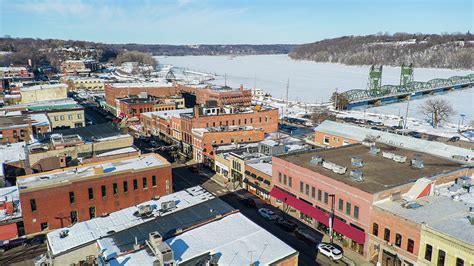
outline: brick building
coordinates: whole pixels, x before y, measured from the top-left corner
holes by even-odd
[[[28,234],[64,227],[80,221],[84,221],[144,202],[156,196],[162,196],[172,193],[171,165],[165,159],[156,154],[149,154],[144,156],[132,157],[104,162],[84,165],[47,172],[23,176],[17,180],[22,208],[25,231]]]
[[[121,99],[116,99],[116,117],[125,117],[130,118],[135,117],[140,118],[140,114],[146,112],[161,111],[172,110],[176,109],[176,103],[167,103],[159,99],[141,98],[125,98]]]
[[[419,180],[429,179],[432,184],[449,182],[466,173],[464,165],[424,153],[418,153],[408,150],[377,143],[375,147],[357,144],[331,149],[324,149],[303,153],[273,157],[272,162],[272,180],[273,188],[270,194],[273,198],[272,203],[281,208],[288,209],[289,214],[298,218],[312,227],[324,232],[328,232],[330,208],[334,205],[335,215],[333,226],[336,235],[336,240],[346,244],[352,249],[368,258],[370,257],[368,237],[374,215],[373,206],[374,202],[385,199],[402,195],[417,198],[431,192],[431,187]]]
[[[31,120],[28,116],[24,115],[17,116],[8,116],[0,117],[0,144],[21,142],[30,140],[32,135],[33,135],[32,124]]]

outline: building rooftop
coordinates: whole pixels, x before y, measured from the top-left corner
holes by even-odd
[[[272,264],[297,253],[298,252],[279,239],[238,212],[226,216],[221,219],[208,223],[188,231],[166,240],[165,243],[173,250],[174,256],[174,260],[181,265],[191,265],[195,264],[194,260],[198,259],[207,255],[217,255],[218,265],[268,265]],[[109,262],[109,265],[135,265],[133,263],[148,262],[155,257],[144,250],[120,256]]]
[[[84,107],[78,104],[74,103],[72,104],[73,103],[69,104],[61,104],[51,105],[31,106],[27,107],[27,110],[30,111],[34,112],[37,111],[50,111],[57,110],[76,109],[84,109]]]
[[[22,91],[31,91],[38,90],[55,89],[63,89],[67,88],[67,85],[65,84],[59,83],[61,84],[48,84],[38,85],[26,87],[22,87],[21,90]]]
[[[269,176],[272,176],[272,165],[271,161],[259,160],[260,161],[247,162],[246,165],[257,170],[266,174]]]
[[[474,151],[467,149],[453,146],[438,142],[419,139],[408,136],[404,136],[387,132],[374,130],[353,125],[326,120],[314,129],[316,132],[320,132],[355,140],[362,141],[368,137],[375,138],[377,142],[383,143],[394,146],[401,147],[414,151],[427,153],[446,158],[461,157],[467,159],[459,161],[465,163],[471,161],[474,157]]]
[[[217,126],[215,127],[198,128],[194,128],[193,127],[192,132],[198,134],[202,136],[205,133],[222,132],[226,132],[245,131],[260,130],[262,129],[255,128],[252,126]]]
[[[17,219],[22,217],[20,202],[19,194],[17,186],[9,186],[11,187],[6,187],[0,188],[0,204],[2,201],[4,205],[5,202],[12,202],[14,206],[14,210],[12,214],[7,214],[6,210],[2,209],[0,209],[0,223],[3,222],[7,222],[8,220]]]
[[[35,126],[50,126],[50,122],[48,116],[44,113],[33,113],[35,114],[30,114],[30,116],[32,120],[32,125]]]
[[[22,116],[8,116],[0,117],[0,129],[18,128],[23,127],[28,127],[31,121],[28,116],[24,115],[20,115]]]
[[[163,119],[168,119],[172,117],[174,117],[179,118],[181,114],[190,113],[192,114],[193,112],[193,108],[188,108],[184,109],[179,109],[162,111],[148,112],[142,113],[139,115],[144,116],[151,118],[152,114],[153,115],[157,116]]]
[[[212,194],[199,186],[197,186],[168,195],[163,196],[159,199],[146,202],[139,205],[149,205],[153,207],[153,212],[149,217],[139,218],[134,214],[139,211],[137,206],[126,208],[116,212],[111,213],[105,217],[100,217],[75,224],[68,228],[56,230],[47,234],[48,244],[50,248],[52,255],[55,256],[68,252],[87,244],[91,244],[98,239],[106,237],[110,235],[114,232],[120,232],[152,220],[156,219],[156,216],[166,216],[199,204],[215,198]],[[161,206],[162,202],[174,201],[176,204],[175,208],[163,214],[157,206]],[[66,237],[61,237],[61,233],[66,229],[68,233]]]
[[[60,134],[64,136],[69,135],[79,135],[83,140],[88,141],[93,141],[102,140],[115,137],[124,136],[122,132],[115,126],[109,122],[105,124],[100,124],[92,125],[85,127],[74,128],[66,129],[62,129],[54,130],[45,134],[43,139],[49,139],[54,134]],[[130,135],[125,135],[126,137]]]
[[[111,83],[110,85],[114,88],[151,88],[168,87],[172,87],[174,83],[166,82],[166,80],[163,80],[159,82],[140,82],[120,83]]]
[[[51,171],[18,177],[17,181],[20,191],[27,190],[34,190],[64,184],[69,184],[76,181],[93,178],[98,178],[112,173],[128,171],[138,171],[145,170],[149,168],[158,167],[169,165],[168,161],[155,153],[141,156],[134,156],[97,163],[85,164],[81,166],[65,168]]]
[[[375,203],[375,206],[388,211],[396,215],[419,224],[424,223],[427,227],[465,242],[474,246],[474,227],[466,217],[473,214],[469,212],[469,207],[474,207],[474,192],[472,187],[470,193],[461,188],[455,192],[450,192],[448,187],[452,185],[446,185],[436,189],[435,195],[425,197],[416,201],[418,204],[416,208],[407,208],[399,201],[392,201],[388,199]]]
[[[26,109],[33,108],[45,107],[59,105],[69,105],[78,104],[72,99],[67,98],[69,99],[54,100],[48,101],[41,101],[32,103],[22,104],[11,105],[2,107],[0,110],[23,109],[22,108]]]
[[[0,177],[5,175],[4,174],[3,169],[4,169],[3,164],[6,163],[22,161],[26,159],[26,143],[24,142],[19,142],[17,143],[13,143],[6,145],[0,145]]]
[[[376,147],[381,151],[376,155],[369,154],[370,147],[360,144],[349,145],[338,148],[314,150],[306,152],[277,156],[281,159],[331,178],[364,191],[372,194],[405,184],[413,182],[422,177],[430,177],[445,173],[451,172],[463,168],[463,165],[424,153],[418,153],[408,150],[377,143]],[[340,174],[336,173],[332,170],[325,168],[321,162],[317,164],[310,162],[318,156],[326,163],[330,162],[343,168],[347,168],[344,174]],[[351,170],[362,170],[363,181],[356,181],[350,175]],[[424,168],[418,169],[410,165],[410,161],[415,158],[420,158],[424,164]],[[387,156],[394,154],[402,160],[403,158],[407,161],[403,163],[382,157],[385,152]],[[353,166],[351,162],[352,157],[357,157],[363,161],[363,167]]]

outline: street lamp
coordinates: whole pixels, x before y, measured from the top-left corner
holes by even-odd
[[[415,94],[416,93],[411,93],[411,94],[407,96],[407,106],[405,118],[404,129],[405,132],[407,128],[408,115],[409,109],[409,103],[412,95],[413,97]]]
[[[333,230],[334,212],[335,198],[335,194],[329,194],[329,196],[331,199],[331,211],[329,219],[329,232],[330,242],[332,245],[333,241]]]

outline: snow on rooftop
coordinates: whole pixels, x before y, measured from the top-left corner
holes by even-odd
[[[48,116],[44,113],[34,113],[30,114],[30,116],[33,121],[32,120],[32,125],[37,126],[49,126],[50,124],[50,122]]]
[[[430,228],[465,242],[474,246],[474,227],[467,218],[469,215],[469,207],[474,207],[474,191],[467,193],[463,188],[464,193],[451,193],[446,186],[436,189],[435,195],[425,197],[416,201],[421,206],[417,208],[409,208],[403,207],[401,203],[397,201],[392,201],[388,199],[375,203],[375,205],[392,213],[419,224],[424,223]],[[454,194],[459,194],[455,198]]]
[[[136,149],[132,147],[127,147],[119,149],[118,149],[107,152],[102,153],[97,155],[96,157],[104,157],[114,155],[122,154],[126,153],[137,152],[137,149]]]
[[[161,80],[157,82],[143,82],[119,83],[115,83],[111,84],[113,88],[133,88],[138,87],[142,88],[147,87],[153,88],[151,87],[169,87],[173,86],[173,84],[165,80]]]
[[[53,256],[68,252],[83,245],[91,244],[100,238],[107,236],[109,231],[119,232],[153,219],[158,215],[160,209],[155,207],[160,206],[162,202],[175,201],[177,207],[160,215],[164,216],[169,215],[183,209],[188,208],[203,202],[213,199],[215,197],[200,186],[196,186],[191,188],[168,195],[164,196],[157,200],[153,200],[112,213],[105,217],[99,217],[83,222],[77,223],[70,227],[56,230],[47,234],[47,240]],[[137,206],[148,205],[154,206],[153,214],[148,218],[139,218],[133,214],[139,210]],[[64,230],[68,230],[68,236],[61,239],[60,235]]]
[[[18,186],[23,189],[37,188],[43,186],[55,185],[65,182],[70,182],[76,179],[88,177],[93,177],[102,174],[95,174],[95,168],[102,168],[104,173],[111,173],[116,172],[147,169],[147,168],[161,166],[169,163],[161,157],[159,157],[153,154],[149,154],[151,155],[128,157],[130,158],[123,158],[119,160],[114,160],[97,164],[84,165],[81,167],[73,167],[35,174],[20,177],[17,181]]]
[[[270,162],[259,161],[257,162],[248,162],[247,165],[253,168],[270,176],[272,176],[272,163]]]
[[[474,157],[474,151],[467,149],[453,146],[438,142],[419,139],[407,136],[404,136],[387,132],[374,130],[353,125],[326,120],[313,130],[358,141],[362,141],[369,136],[377,137],[377,142],[384,143],[388,145],[395,146],[410,150],[427,153],[436,156],[451,159],[455,156],[462,156],[469,159]]]
[[[6,187],[0,188],[0,202],[2,201],[9,202],[13,202],[14,205],[18,206],[17,211],[12,213],[13,214],[7,214],[5,210],[0,210],[0,221],[3,221],[11,219],[19,218],[22,216],[18,188],[15,186],[9,186],[11,187]]]
[[[24,142],[20,142],[16,143],[12,143],[7,145],[0,145],[0,176],[3,176],[3,164],[6,163],[21,161],[26,159],[26,150],[25,152],[26,143]]]
[[[27,87],[23,87],[22,86],[21,91],[31,91],[38,90],[55,89],[63,89],[67,88],[67,85],[65,84],[59,83],[61,84],[50,84],[38,85]]]
[[[225,217],[220,220],[207,224],[164,241],[172,248],[176,260],[179,264],[197,256],[211,252],[211,254],[220,254],[218,265],[250,265],[253,263],[256,265],[268,265],[279,260],[296,253],[295,250],[261,227],[251,221],[239,212]],[[250,252],[254,252],[255,256],[249,256]]]
[[[171,117],[178,117],[181,115],[179,114],[189,113],[193,113],[193,108],[188,108],[184,109],[179,109],[162,111],[148,112],[142,113],[139,115],[144,115],[148,117],[150,117],[153,115],[157,116],[164,119],[168,119]]]

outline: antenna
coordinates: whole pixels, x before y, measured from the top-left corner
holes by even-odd
[[[289,84],[290,80],[289,77],[287,81],[286,92],[286,109],[285,116],[287,116],[289,104]]]

